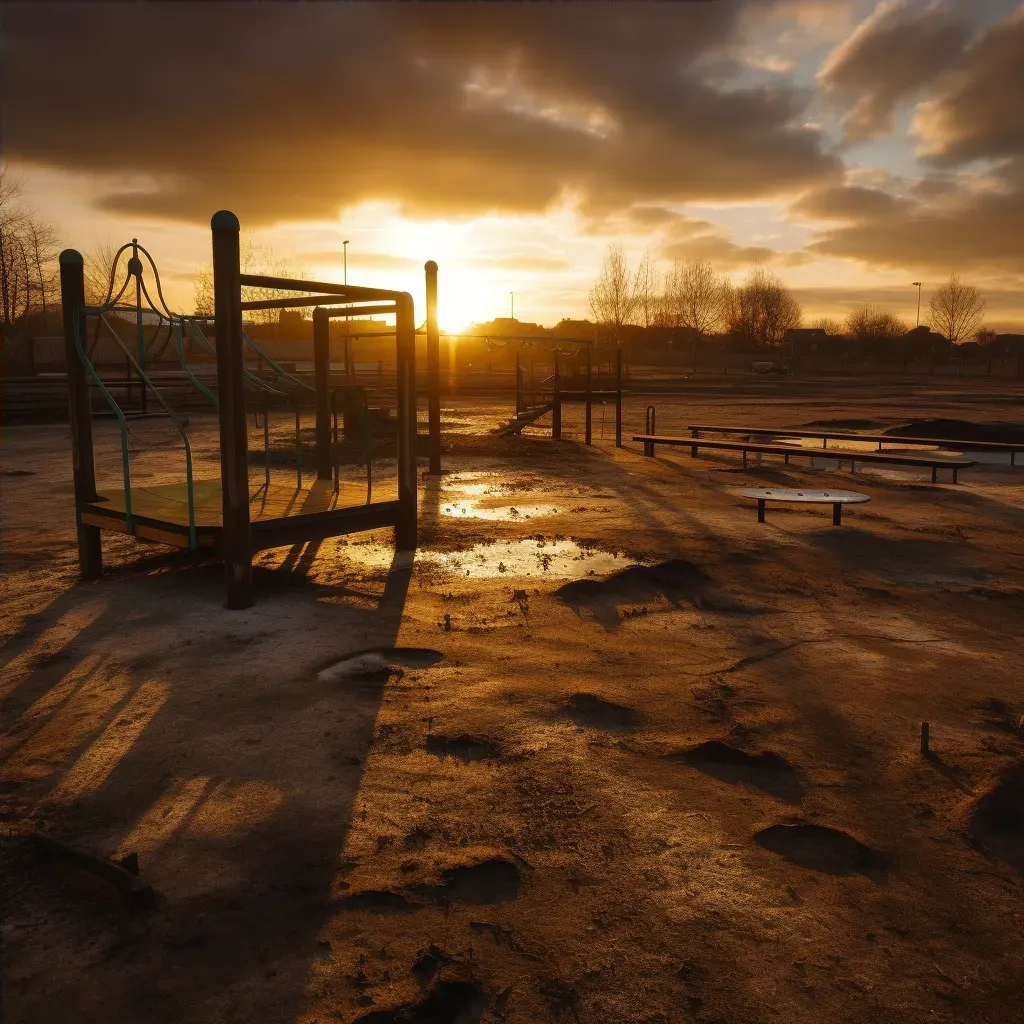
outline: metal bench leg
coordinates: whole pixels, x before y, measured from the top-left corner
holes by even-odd
[[[959,470],[955,467],[953,470],[953,483],[956,484],[958,483],[958,474]]]
[[[742,456],[742,464],[744,469],[748,468],[747,467],[748,461],[747,451],[743,449]]]
[[[937,466],[932,466],[932,482],[935,483],[937,482]]]
[[[837,526],[841,525],[841,515],[842,507],[841,503],[833,503],[833,525]]]
[[[691,447],[691,458],[697,457],[698,446],[693,444]]]
[[[757,499],[757,520],[760,524],[765,522],[765,499]]]
[[[787,453],[784,457],[784,463],[788,465],[790,460],[790,457]]]

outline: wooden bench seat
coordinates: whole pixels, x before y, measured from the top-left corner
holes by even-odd
[[[823,451],[792,445],[750,442],[746,441],[726,441],[703,438],[686,438],[649,434],[633,436],[633,441],[643,443],[645,456],[653,456],[656,444],[691,448],[691,457],[696,457],[699,448],[742,452],[743,465],[746,469],[748,453],[783,456],[787,464],[792,456],[815,459],[824,457],[842,462],[850,461],[853,472],[857,462],[892,464],[902,466],[932,468],[932,482],[937,482],[937,469],[946,467],[952,471],[954,483],[958,483],[958,471],[976,464],[971,461],[940,455],[891,453],[887,452],[861,452],[834,448]]]
[[[1024,451],[1024,443],[1014,442],[968,441],[954,439],[909,437],[881,434],[867,434],[843,431],[808,430],[773,427],[750,427],[707,425],[686,425],[693,437],[699,437],[702,432],[729,434],[770,434],[780,437],[789,437],[811,439],[822,439],[822,447],[826,449],[828,440],[868,442],[877,444],[877,450],[882,451],[882,445],[887,443],[911,446],[934,446],[963,451],[975,450],[1009,452],[1011,459],[1011,465],[1015,465],[1015,456],[1018,451]]]

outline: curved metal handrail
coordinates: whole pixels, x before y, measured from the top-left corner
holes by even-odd
[[[121,433],[122,451],[122,469],[124,485],[126,529],[127,534],[133,534],[134,524],[131,501],[131,487],[128,445],[128,426],[124,414],[103,382],[84,350],[81,337],[81,322],[87,307],[76,307],[72,311],[73,332],[76,351],[82,364],[95,384],[99,389],[118,420]]]
[[[315,392],[315,388],[309,385],[282,368],[278,363],[271,358],[249,337],[243,329],[242,334],[243,339],[256,351],[258,355],[270,365],[280,375],[289,379],[301,388],[310,392]]]
[[[196,550],[197,546],[191,445],[185,428],[166,401],[113,329],[107,320],[105,314],[101,313],[100,318],[131,365],[139,375],[140,381],[151,390],[156,398],[178,430],[184,443],[186,462],[186,492],[188,513],[189,545],[190,550]],[[127,426],[125,422],[125,432],[123,436],[123,457],[125,465],[126,481],[128,481],[127,470],[128,457],[127,450]],[[126,509],[130,500],[130,482],[126,482]],[[99,379],[93,370],[94,379]]]

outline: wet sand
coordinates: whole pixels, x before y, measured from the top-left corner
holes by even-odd
[[[388,530],[262,553],[256,562],[257,605],[243,613],[222,610],[221,566],[107,534],[103,579],[77,584],[67,427],[8,427],[4,444],[0,774],[5,888],[3,1010],[8,1022],[540,1022],[1008,1022],[1020,1019],[1024,838],[1020,735],[1024,469],[988,464],[963,472],[961,485],[931,484],[928,472],[831,471],[773,460],[741,470],[738,457],[613,448],[610,425],[591,449],[580,444],[581,409],[565,413],[566,439],[490,437],[512,402],[478,398],[447,410],[446,476],[422,481],[420,551],[396,557]],[[629,399],[625,436],[641,429],[646,403],[656,403],[661,433],[702,421],[784,426],[853,419],[886,427],[924,416],[1013,421],[1021,397],[1015,385],[940,382],[907,394],[892,386],[784,382],[694,385],[688,396]],[[153,910],[129,914],[110,887],[75,868],[42,864],[29,836],[38,828],[113,858],[134,852],[158,899]],[[742,487],[843,487],[871,495],[834,529],[828,509],[773,507],[762,526]],[[180,450],[158,426],[137,428],[135,479],[156,483],[181,477]],[[216,474],[216,424],[192,421],[199,479]],[[117,483],[116,434],[97,424],[101,483]],[[930,722],[931,757],[919,753],[920,721]],[[383,486],[394,463],[374,470]]]

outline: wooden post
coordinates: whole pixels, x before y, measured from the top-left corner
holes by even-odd
[[[586,356],[586,399],[585,422],[585,442],[588,446],[592,444],[592,353],[591,346],[587,345]]]
[[[561,407],[559,354],[556,349],[554,357],[553,392],[552,431],[552,439],[561,439]]]
[[[397,386],[398,444],[398,496],[400,507],[396,524],[396,548],[403,551],[415,550],[417,543],[417,489],[416,466],[417,427],[415,393],[415,328],[413,298],[404,292],[396,301]]]
[[[523,403],[522,398],[523,384],[522,371],[518,349],[516,353],[515,372],[515,411],[517,418],[521,412]]]
[[[332,478],[331,439],[330,348],[329,334],[330,326],[329,313],[325,308],[317,307],[313,313],[313,354],[314,358],[316,463],[318,479],[327,480]]]
[[[239,243],[239,222],[233,213],[222,209],[211,218],[213,254],[214,294],[221,461],[222,512],[221,553],[225,564],[226,608],[243,610],[253,604],[247,456],[247,426],[245,421]]]
[[[620,348],[617,352],[616,382],[615,429],[615,441],[616,447],[622,447],[622,408],[623,386],[622,355]]]
[[[81,510],[85,504],[96,499],[95,473],[89,386],[86,370],[79,358],[75,343],[75,317],[79,317],[78,326],[84,349],[85,327],[84,316],[80,311],[85,304],[84,289],[84,262],[80,253],[72,249],[62,251],[59,258],[66,373],[68,386],[73,468],[73,480],[79,564],[82,579],[98,578],[102,571],[102,547],[99,527],[81,524]]]
[[[426,347],[428,390],[429,474],[438,475],[442,472],[441,465],[440,362],[439,328],[437,318],[437,307],[438,267],[435,261],[426,261],[424,266],[426,283]]]

